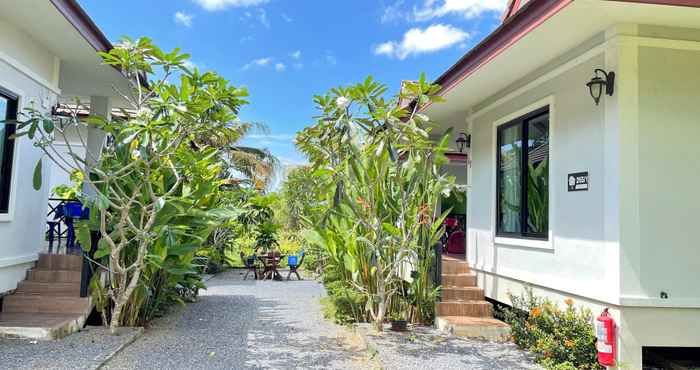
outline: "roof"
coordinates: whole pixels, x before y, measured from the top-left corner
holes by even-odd
[[[53,108],[53,114],[59,116],[70,117],[74,114],[82,118],[88,117],[91,113],[90,104],[79,104],[81,105],[72,104],[60,103]],[[113,108],[111,111],[111,115],[115,117],[124,118],[132,117],[136,115],[136,111],[132,109]]]
[[[112,50],[113,46],[103,33],[77,2],[76,0],[49,0],[56,8],[71,24],[92,47],[97,51],[107,51]]]
[[[433,82],[441,86],[440,95],[445,94],[475,71],[517,42],[545,21],[573,2],[574,0],[510,0],[504,13],[502,24],[443,73]],[[700,8],[700,0],[605,0],[603,1],[691,7]]]

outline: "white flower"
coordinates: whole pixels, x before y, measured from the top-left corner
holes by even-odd
[[[350,105],[350,101],[348,98],[341,96],[336,99],[336,104],[339,109],[343,109],[348,107]]]

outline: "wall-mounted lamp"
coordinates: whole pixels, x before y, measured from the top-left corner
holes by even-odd
[[[471,143],[471,136],[467,135],[466,133],[462,132],[456,140],[456,142],[458,146],[459,151],[461,154],[464,150],[466,148],[464,147],[469,148]]]
[[[615,73],[611,71],[612,72],[606,72],[601,69],[595,69],[595,75],[586,85],[589,89],[590,94],[594,101],[596,105],[599,105],[600,99],[604,90],[606,95],[612,96],[614,92]],[[599,76],[602,75],[603,77]]]

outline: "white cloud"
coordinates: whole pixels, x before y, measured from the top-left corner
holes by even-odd
[[[295,52],[290,53],[290,55],[293,59],[298,60],[301,58],[302,52],[299,50],[293,51]]]
[[[277,72],[281,72],[285,70],[286,70],[286,65],[283,63],[276,63],[275,65],[275,69]]]
[[[418,21],[423,21],[444,16],[450,14],[457,14],[469,19],[479,16],[486,12],[503,12],[507,4],[507,0],[426,0],[422,8],[414,8],[414,18]]]
[[[293,22],[293,19],[285,13],[282,13],[281,16],[285,22],[289,23]]]
[[[215,11],[224,10],[228,8],[237,7],[245,7],[256,6],[264,4],[270,0],[193,0],[198,4],[205,9],[209,11]]]
[[[397,21],[405,20],[406,21],[410,20],[411,15],[406,9],[404,0],[398,0],[394,3],[384,8],[380,19],[382,23],[391,23]]]
[[[271,64],[273,60],[273,58],[269,57],[264,57],[266,58],[262,58],[256,59],[246,64],[242,67],[242,70],[247,70],[253,67],[263,67],[267,66]]]
[[[270,27],[270,23],[267,17],[266,11],[265,10],[260,8],[259,10],[258,8],[258,13],[257,18],[260,23],[265,27],[269,29]]]
[[[327,51],[325,57],[324,56],[326,63],[328,63],[330,65],[335,65],[338,63],[337,59],[331,51]]]
[[[177,11],[174,15],[173,17],[175,22],[179,24],[183,25],[187,27],[191,27],[192,23],[193,16],[189,14],[179,11]]]
[[[374,53],[378,55],[385,55],[398,58],[402,60],[411,55],[415,55],[434,52],[447,48],[464,41],[469,37],[468,33],[449,25],[435,24],[425,29],[413,28],[406,32],[400,42],[394,41],[388,41],[377,45],[374,49]]]

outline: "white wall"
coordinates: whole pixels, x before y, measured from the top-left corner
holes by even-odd
[[[32,177],[35,165],[42,155],[25,136],[15,142],[12,181],[12,193],[9,206],[10,212],[0,216],[0,293],[16,288],[17,282],[25,277],[25,271],[37,257],[37,253],[43,248],[48,192],[47,180],[40,191],[35,191],[32,186]],[[6,23],[0,23],[0,86],[20,96],[19,108],[28,107],[31,101],[35,102],[34,108],[47,111],[57,101],[56,86],[52,85],[52,81],[57,81],[57,72],[54,68],[55,58],[41,45],[26,37]],[[51,165],[45,160],[43,168],[43,179],[48,179]]]
[[[622,292],[657,298],[661,291],[668,292],[670,300],[697,299],[700,306],[700,246],[697,235],[700,218],[700,71],[700,50],[678,50],[662,48],[639,47],[639,102],[640,116],[639,125],[640,247],[640,260],[641,292]]]
[[[618,295],[616,265],[610,262],[608,257],[615,254],[617,250],[605,247],[603,203],[604,186],[601,180],[604,166],[604,101],[599,108],[595,106],[585,86],[594,69],[605,65],[603,56],[599,55],[524,93],[486,111],[477,112],[478,116],[472,119],[472,172],[470,195],[468,258],[470,264],[483,271],[603,302],[615,302]],[[550,241],[537,248],[525,246],[496,244],[494,239],[495,219],[495,182],[496,124],[550,103]],[[589,171],[591,182],[590,191],[568,193],[566,183],[567,173]],[[503,300],[506,292],[494,279],[492,286],[484,286],[488,296]]]

